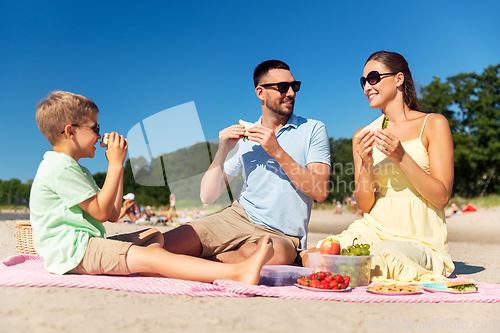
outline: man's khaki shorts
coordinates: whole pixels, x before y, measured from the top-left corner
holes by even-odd
[[[90,237],[85,254],[79,265],[67,273],[94,275],[99,275],[103,274],[114,275],[127,275],[131,274],[126,263],[126,256],[128,251],[133,244],[131,238],[126,234],[122,234],[113,236],[106,239],[97,237]]]
[[[289,236],[269,228],[255,224],[249,220],[246,213],[241,205],[236,200],[232,205],[221,212],[198,220],[192,221],[188,223],[195,229],[200,239],[203,249],[201,256],[205,258],[224,252],[238,249],[241,245],[251,242],[255,242],[260,238],[266,235],[273,237],[280,237],[289,240],[297,250],[300,243],[298,237]]]

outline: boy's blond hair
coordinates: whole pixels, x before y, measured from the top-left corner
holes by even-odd
[[[53,147],[57,144],[61,138],[61,133],[67,124],[78,124],[85,121],[85,118],[93,117],[99,113],[99,109],[93,101],[83,96],[63,91],[53,91],[44,99],[39,102],[36,109],[36,121],[41,132]]]

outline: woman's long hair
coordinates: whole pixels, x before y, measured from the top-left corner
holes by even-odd
[[[391,72],[402,72],[404,75],[403,89],[403,93],[404,101],[409,108],[413,110],[421,110],[418,102],[417,95],[412,75],[407,62],[403,56],[399,54],[394,52],[384,51],[379,51],[372,54],[367,60],[365,64],[372,60],[380,62],[387,66]]]

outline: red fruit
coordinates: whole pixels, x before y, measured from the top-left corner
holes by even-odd
[[[320,289],[331,289],[330,284],[325,281],[321,281],[320,284]]]
[[[339,283],[339,289],[346,289],[346,287],[344,283]]]
[[[311,274],[307,277],[311,280],[317,279],[316,278],[316,273],[313,273]]]
[[[334,276],[332,274],[328,274],[325,279],[325,281],[329,283],[334,280]]]
[[[309,281],[309,279],[305,277],[302,277],[297,279],[297,283],[302,286],[309,286],[309,285],[311,281],[310,279]]]
[[[319,288],[320,286],[320,281],[316,279],[315,279],[311,280],[311,281],[309,286],[313,288]]]
[[[349,286],[350,280],[350,276],[345,276],[343,277],[344,279],[344,283],[346,287]]]
[[[319,274],[318,272],[319,278],[320,281],[324,281],[326,277],[327,276],[325,272],[321,271],[323,272],[319,272]]]
[[[340,253],[340,245],[337,240],[326,238],[322,243],[320,247],[320,254],[337,255]]]
[[[331,289],[336,290],[340,289],[339,288],[338,283],[334,280],[333,279],[330,283],[330,285]]]
[[[338,273],[335,277],[335,280],[339,283],[344,283],[344,281],[343,277],[339,274]]]

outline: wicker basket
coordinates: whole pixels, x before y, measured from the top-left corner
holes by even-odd
[[[35,249],[34,244],[32,233],[32,228],[29,220],[25,220],[21,221],[15,221],[16,240],[18,249],[21,254],[34,255],[38,255]]]

